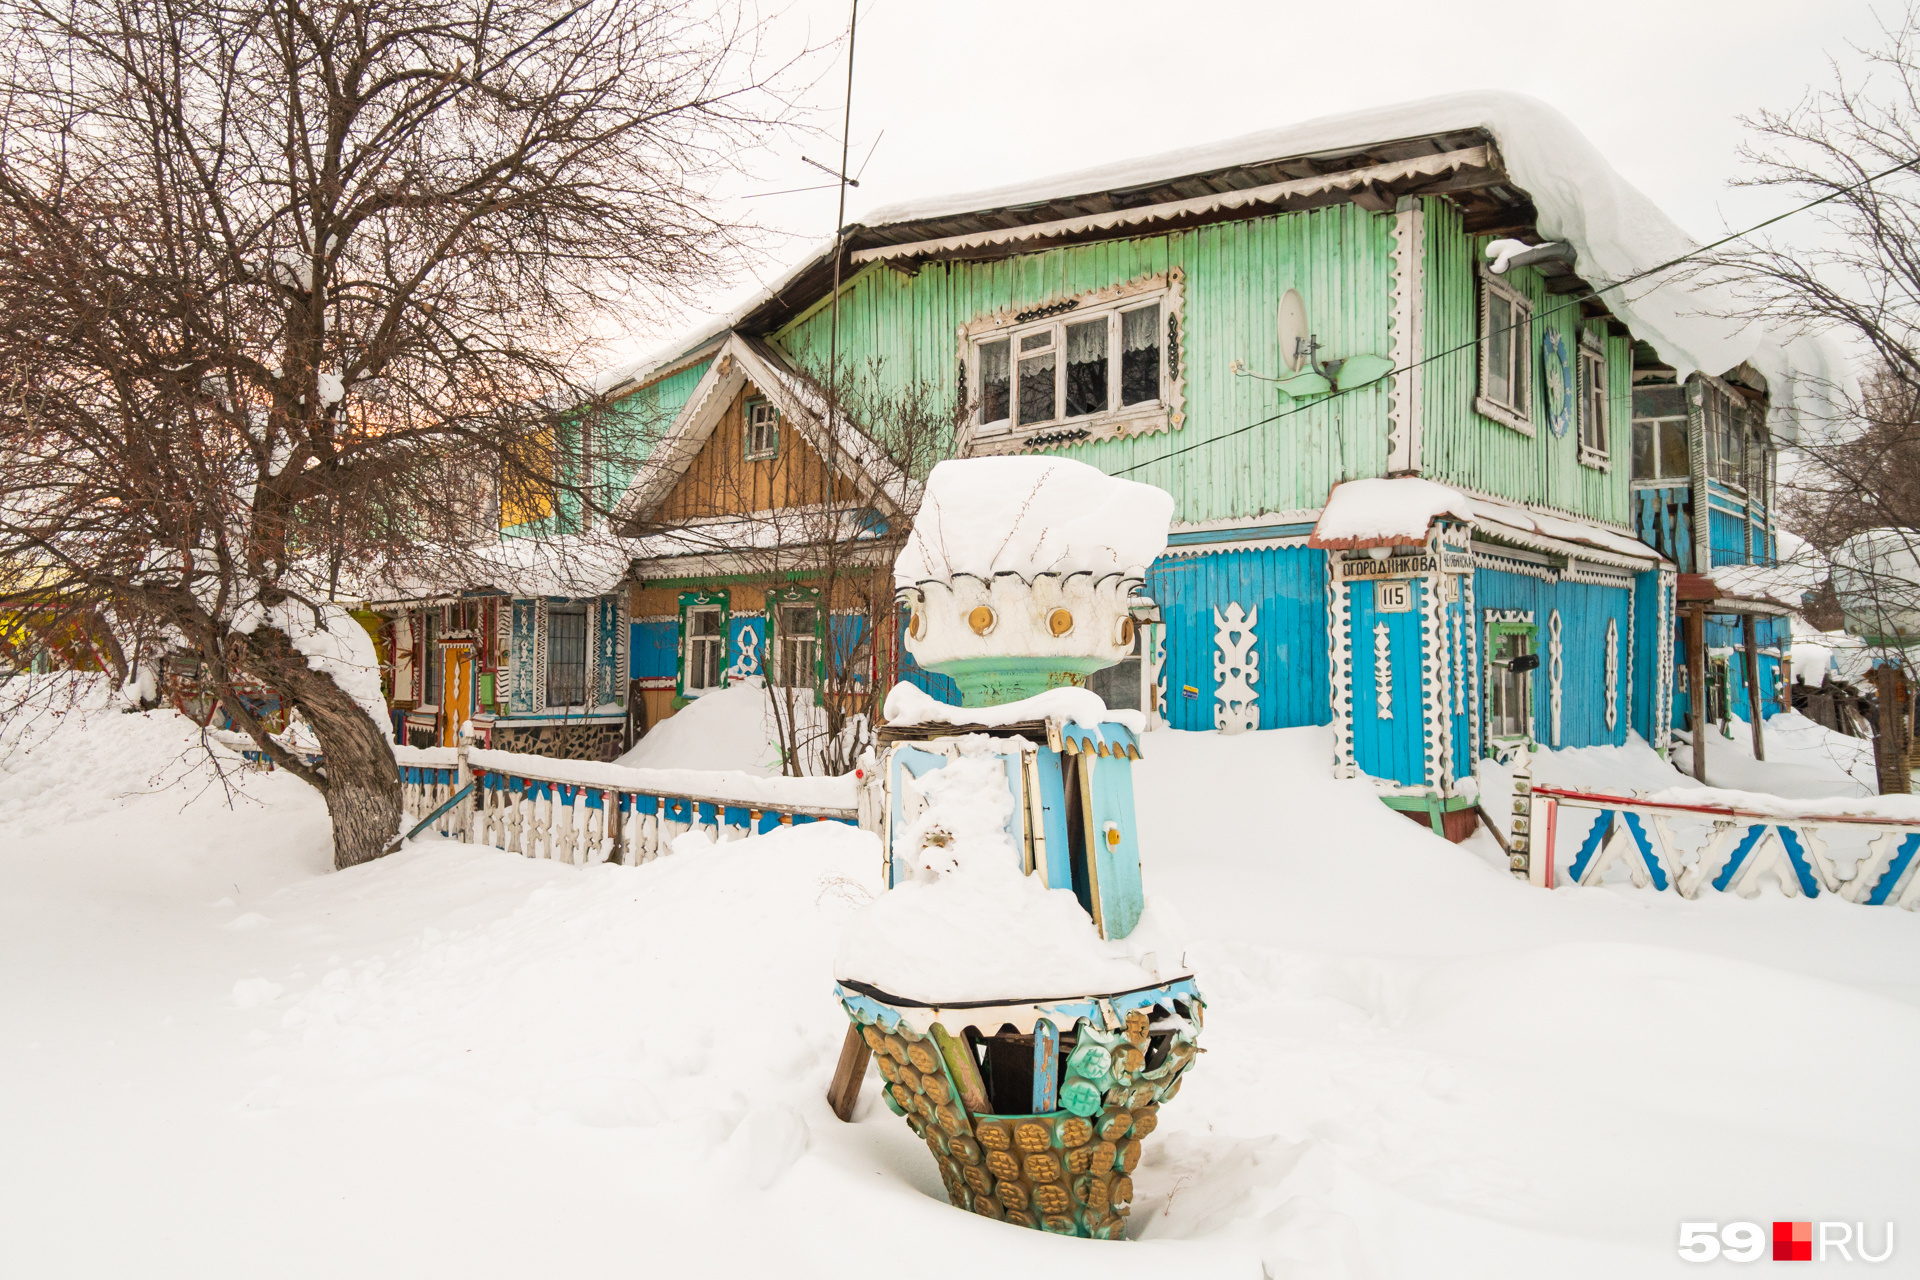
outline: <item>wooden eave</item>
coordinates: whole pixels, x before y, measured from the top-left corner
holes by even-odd
[[[1709,575],[1682,573],[1676,576],[1676,604],[1703,613],[1766,616],[1784,616],[1794,612],[1791,607],[1781,602],[1762,597],[1742,597],[1723,592]]]
[[[1244,190],[1486,146],[1492,163],[1486,168],[1322,192],[1249,209],[1244,206],[1135,225],[959,249],[889,263],[910,270],[936,260],[993,260],[1069,244],[1157,235],[1274,212],[1292,212],[1351,201],[1379,212],[1390,210],[1402,195],[1443,195],[1459,207],[1469,234],[1532,232],[1537,215],[1531,199],[1509,182],[1490,131],[1472,128],[1232,166],[1124,187],[870,227],[855,224],[839,241],[841,281],[854,275],[853,253],[1066,220]],[[735,327],[744,334],[770,334],[832,292],[836,261],[829,251],[794,276],[781,291],[741,317]]]

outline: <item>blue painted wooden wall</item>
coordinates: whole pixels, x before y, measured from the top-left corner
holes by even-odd
[[[677,673],[678,627],[674,620],[650,621],[636,620],[630,623],[630,646],[629,679],[661,678],[673,679]]]
[[[1236,601],[1247,611],[1259,610],[1254,628],[1260,675],[1255,685],[1260,729],[1327,723],[1331,720],[1327,666],[1328,632],[1325,553],[1300,546],[1231,551],[1211,554],[1161,558],[1147,572],[1146,593],[1161,605],[1166,627],[1165,695],[1168,724],[1180,730],[1214,729],[1216,626],[1214,610]],[[1183,697],[1183,685],[1198,690],[1194,698]]]
[[[1352,705],[1355,761],[1366,774],[1411,785],[1425,783],[1424,706],[1422,675],[1422,613],[1426,583],[1413,581],[1413,609],[1400,613],[1376,613],[1373,583],[1354,584],[1349,591],[1353,664]],[[1380,717],[1375,626],[1380,624],[1388,627],[1392,719]]]
[[[1475,588],[1483,655],[1485,640],[1484,609],[1531,610],[1540,665],[1533,679],[1535,742],[1551,746],[1550,679],[1550,612],[1558,607],[1562,618],[1562,698],[1560,748],[1624,744],[1629,721],[1627,667],[1628,591],[1621,588],[1567,582],[1549,583],[1530,576],[1484,569],[1477,573]],[[1606,663],[1605,637],[1608,618],[1617,620],[1620,688],[1616,726],[1609,731],[1605,721]]]
[[[1674,617],[1669,610],[1663,632],[1660,615],[1661,593],[1658,571],[1650,571],[1636,576],[1634,592],[1634,624],[1636,631],[1632,647],[1634,667],[1631,677],[1631,723],[1633,730],[1651,743],[1655,735],[1652,731],[1657,683],[1659,678],[1659,655],[1663,646],[1671,645]]]

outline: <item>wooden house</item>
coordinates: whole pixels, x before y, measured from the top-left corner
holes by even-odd
[[[454,746],[461,724],[471,722],[477,742],[492,748],[579,759],[610,760],[631,744],[625,563],[616,546],[557,535],[546,539],[504,539],[495,555],[452,582],[399,584],[374,591],[366,606],[380,619],[375,634],[396,740],[414,746]]]
[[[638,395],[658,386],[678,400],[661,438],[634,474],[615,508],[616,531],[630,540],[631,675],[649,727],[694,700],[743,680],[762,679],[775,689],[808,689],[810,702],[828,684],[844,691],[889,683],[896,668],[890,631],[874,646],[874,618],[893,616],[889,569],[915,485],[884,448],[857,427],[826,412],[823,392],[767,343],[730,332],[713,339],[690,366],[648,372]]]
[[[748,502],[701,504],[702,478],[753,464],[756,414],[800,416],[772,371],[824,365],[830,338],[860,380],[884,388],[941,384],[964,414],[951,454],[1059,454],[1162,487],[1175,497],[1176,526],[1146,588],[1162,608],[1131,659],[1093,682],[1112,706],[1135,706],[1182,730],[1330,725],[1336,771],[1373,778],[1389,803],[1461,832],[1476,761],[1520,748],[1620,744],[1634,730],[1663,752],[1690,706],[1674,689],[1681,609],[1723,619],[1770,604],[1716,584],[1714,568],[1773,557],[1772,450],[1793,436],[1797,398],[1824,373],[1823,353],[1703,319],[1714,304],[1668,273],[1639,277],[1690,243],[1551,108],[1509,95],[1478,94],[1332,119],[1019,187],[879,211],[648,376],[678,400],[684,442],[627,494],[632,534],[675,538],[698,519],[743,539]],[[649,558],[634,598],[634,669],[653,705],[672,705],[766,650],[767,598],[726,581],[741,562],[684,545]],[[1418,508],[1424,481],[1458,496],[1390,537],[1337,536],[1325,523],[1355,481],[1395,484],[1388,507]],[[1776,710],[1784,629],[1764,620],[1728,668],[1759,667],[1760,714]],[[1739,621],[1715,623],[1697,648],[1725,658]],[[822,489],[804,500],[831,506],[851,497]]]

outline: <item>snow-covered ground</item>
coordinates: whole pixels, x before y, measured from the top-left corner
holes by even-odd
[[[1870,796],[1877,793],[1872,741],[1838,733],[1795,711],[1765,719],[1762,729],[1766,761],[1755,761],[1750,727],[1743,721],[1734,721],[1730,738],[1713,729],[1706,747],[1708,784],[1729,789],[1762,791],[1798,799],[1812,799],[1833,796]],[[1674,754],[1677,766],[1690,774],[1693,766],[1690,744],[1678,743]]]
[[[1376,802],[1367,786],[1328,779],[1325,731],[1148,735],[1139,774],[1147,884],[1158,929],[1180,936],[1210,998],[1204,1056],[1147,1146],[1128,1245],[1056,1239],[949,1209],[930,1159],[868,1085],[853,1125],[835,1122],[822,1099],[845,1023],[828,990],[840,929],[874,891],[877,852],[866,834],[822,825],[719,848],[692,841],[646,868],[573,868],[436,842],[336,875],[319,800],[283,775],[248,774],[231,808],[202,765],[170,765],[192,733],[175,715],[100,713],[48,739],[0,746],[0,1202],[8,1273],[35,1276],[838,1276],[876,1268],[921,1276],[1622,1277],[1692,1271],[1674,1255],[1679,1222],[1825,1218],[1910,1224],[1920,1180],[1920,1100],[1906,1082],[1920,1056],[1920,918],[1835,900],[1681,899],[1625,889],[1534,891],[1512,881],[1487,836],[1454,848]],[[1920,1253],[1904,1241],[1879,1274],[1912,1274]]]

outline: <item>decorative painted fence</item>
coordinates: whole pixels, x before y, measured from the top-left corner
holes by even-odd
[[[1806,812],[1803,804],[1790,802],[1777,806],[1659,801],[1527,783],[1523,776],[1515,781],[1514,851],[1529,854],[1528,879],[1538,887],[1599,884],[1612,864],[1624,863],[1632,883],[1695,898],[1706,888],[1752,898],[1759,894],[1763,877],[1771,873],[1788,897],[1831,894],[1862,905],[1893,904],[1913,911],[1920,903],[1920,818],[1899,819],[1872,814]],[[1870,837],[1850,876],[1843,877],[1829,846],[1842,831]],[[1709,823],[1704,840],[1676,830],[1675,823],[1696,828]]]
[[[784,826],[829,821],[859,826],[859,805],[819,803],[840,790],[851,800],[856,793],[851,779],[760,778],[742,774],[638,769],[499,751],[396,748],[408,825],[420,821],[453,798],[470,778],[475,783],[471,798],[451,807],[427,828],[443,836],[576,865],[603,862],[638,865],[669,851],[673,840],[690,831],[703,831],[720,841],[747,838]]]

